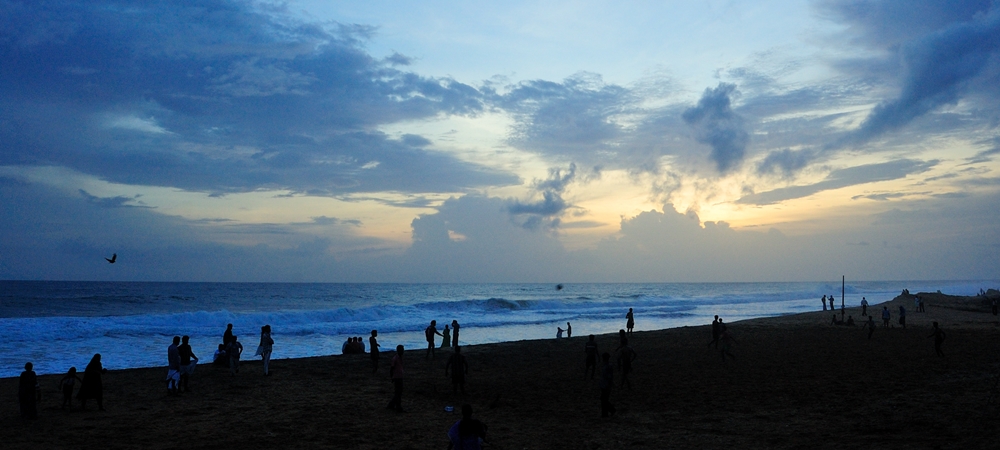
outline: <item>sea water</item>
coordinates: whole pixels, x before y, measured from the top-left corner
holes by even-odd
[[[107,369],[166,366],[166,349],[175,335],[190,335],[192,348],[204,364],[210,361],[229,322],[245,347],[244,359],[251,359],[259,341],[260,326],[270,324],[274,341],[273,359],[339,354],[347,337],[361,336],[367,344],[371,330],[378,330],[382,351],[392,351],[398,343],[409,349],[427,348],[423,330],[435,319],[439,331],[456,319],[460,325],[461,345],[556,337],[557,328],[571,322],[574,336],[615,332],[625,326],[625,313],[633,307],[636,331],[709,324],[715,314],[730,323],[745,319],[820,310],[819,299],[834,294],[838,309],[841,303],[841,280],[827,282],[741,283],[481,284],[179,283],[109,282],[0,281],[0,377],[17,376],[29,360],[39,374],[65,373],[71,365],[82,371],[93,354],[100,353]],[[998,281],[881,281],[847,283],[843,300],[847,307],[858,306],[863,296],[873,306],[893,298],[906,288],[915,293],[940,291],[955,295],[973,295],[980,290],[1000,285]]]

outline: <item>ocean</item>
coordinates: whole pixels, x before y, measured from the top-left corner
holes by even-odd
[[[190,335],[193,349],[203,362],[210,362],[228,322],[246,348],[245,359],[250,359],[257,345],[261,325],[271,324],[275,359],[341,354],[341,344],[352,335],[367,338],[375,328],[383,351],[391,351],[399,343],[410,349],[426,348],[422,330],[434,319],[440,329],[457,319],[462,345],[521,340],[555,338],[557,329],[571,322],[574,336],[615,332],[625,326],[625,313],[633,307],[637,331],[710,324],[716,313],[729,323],[745,319],[820,310],[819,298],[834,294],[840,307],[841,283],[840,279],[831,282],[565,284],[558,290],[556,284],[343,284],[321,283],[208,283],[0,281],[0,329],[4,330],[0,356],[0,377],[16,377],[30,360],[39,374],[65,373],[72,365],[81,371],[94,353],[100,353],[107,369],[166,366],[166,349],[174,335]],[[955,295],[974,295],[981,289],[1000,286],[1000,282],[995,281],[883,281],[847,282],[844,303],[856,307],[865,296],[872,305],[891,300],[905,288],[915,293],[940,291]]]

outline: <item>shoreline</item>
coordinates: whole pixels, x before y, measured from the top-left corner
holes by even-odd
[[[343,355],[271,360],[272,376],[263,378],[260,359],[245,359],[236,378],[225,369],[202,363],[191,379],[192,392],[168,398],[164,382],[166,367],[111,370],[104,376],[106,411],[63,411],[56,385],[61,375],[39,375],[43,398],[36,421],[24,422],[17,413],[16,378],[0,378],[0,438],[7,448],[119,448],[184,446],[244,449],[296,444],[311,447],[352,448],[411,448],[446,447],[445,430],[461,416],[444,412],[444,407],[470,403],[490,429],[491,448],[713,448],[733,446],[756,448],[828,447],[953,448],[984,446],[997,434],[998,399],[988,404],[994,377],[1000,375],[1000,322],[974,298],[927,294],[927,313],[909,313],[906,330],[895,323],[898,304],[912,309],[912,300],[901,296],[885,303],[893,312],[893,329],[877,328],[870,341],[861,327],[859,307],[845,308],[859,322],[857,327],[831,326],[829,312],[817,311],[727,323],[736,340],[735,359],[723,362],[718,352],[705,346],[712,339],[709,324],[635,333],[631,343],[637,354],[631,390],[617,388],[621,372],[616,372],[612,399],[619,411],[614,417],[601,420],[596,382],[583,377],[583,348],[587,330],[577,329],[573,338],[518,341],[462,346],[470,367],[466,397],[453,393],[443,370],[449,351],[439,351],[436,360],[424,360],[422,349],[407,349],[403,415],[383,409],[393,393],[386,372],[390,354],[384,350],[379,373],[372,375],[368,355]],[[943,358],[935,357],[932,342],[926,338],[933,320],[948,333]],[[596,339],[602,352],[617,347],[617,336],[603,334]]]

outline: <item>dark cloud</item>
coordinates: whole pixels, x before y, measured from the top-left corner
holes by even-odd
[[[988,108],[995,111],[998,91],[995,81],[1000,71],[1000,9],[992,2],[912,2],[855,1],[851,2],[828,2],[825,7],[837,18],[855,27],[851,30],[860,41],[888,52],[899,62],[895,71],[901,73],[898,95],[877,105],[854,133],[833,143],[834,148],[844,145],[861,144],[902,127],[942,106],[954,104],[964,98],[982,98]]]
[[[549,220],[551,226],[559,226],[559,217],[570,205],[562,198],[562,194],[568,185],[574,181],[577,177],[575,164],[571,164],[565,173],[559,168],[549,168],[549,177],[543,180],[534,180],[533,189],[543,198],[533,202],[523,202],[519,200],[513,200],[507,209],[511,215],[526,215],[530,216],[523,224],[526,228],[535,229],[542,225],[545,220]]]
[[[78,192],[90,203],[107,208],[132,207],[150,207],[142,204],[137,200],[142,196],[138,194],[132,197],[123,196],[107,197],[99,197],[92,195],[83,189],[79,189]],[[129,204],[137,201],[139,204]]]
[[[808,185],[786,187],[764,192],[746,195],[735,202],[740,204],[767,205],[809,196],[819,192],[873,182],[900,179],[912,174],[923,173],[937,165],[938,161],[921,161],[904,159],[885,163],[864,165],[835,170],[830,173],[823,181]]]
[[[514,114],[516,121],[510,140],[513,145],[545,154],[570,157],[575,160],[598,163],[613,158],[601,157],[601,152],[607,152],[616,139],[623,135],[622,127],[613,120],[614,116],[623,112],[632,100],[627,89],[620,86],[605,84],[597,74],[581,73],[564,80],[560,83],[540,80],[528,81],[504,88],[509,92],[500,95],[492,88],[486,89],[495,105]]]
[[[785,176],[789,176],[797,172],[808,165],[815,156],[815,152],[810,150],[804,150],[794,151],[790,149],[785,149],[771,152],[757,165],[757,172],[761,174],[767,174],[776,172]]]
[[[743,160],[749,140],[749,134],[745,131],[742,117],[734,112],[731,106],[731,98],[737,87],[732,84],[720,83],[715,89],[707,88],[696,106],[686,109],[682,116],[683,120],[694,128],[696,140],[711,147],[710,159],[715,162],[719,172],[725,173],[737,167]]]
[[[165,186],[217,194],[281,188],[314,195],[391,190],[402,192],[459,191],[470,188],[517,183],[517,177],[435,152],[424,137],[409,135],[397,142],[375,130],[379,125],[442,115],[473,115],[485,110],[483,95],[475,88],[447,78],[430,78],[397,69],[408,61],[398,53],[381,61],[370,56],[363,47],[374,30],[365,26],[307,23],[291,18],[278,6],[226,0],[143,2],[100,0],[92,1],[0,2],[0,142],[0,165],[53,165],[69,167],[113,182]]]

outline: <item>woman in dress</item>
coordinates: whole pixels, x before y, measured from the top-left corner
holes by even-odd
[[[100,410],[104,412],[103,401],[103,391],[102,374],[106,372],[102,365],[100,354],[95,354],[85,370],[80,389],[78,392],[77,397],[81,402],[82,409],[86,409],[86,403],[88,399],[96,399]]]
[[[269,376],[269,362],[272,351],[273,341],[271,337],[271,328],[268,324],[261,328],[260,342],[255,355],[262,356],[264,376]]]

